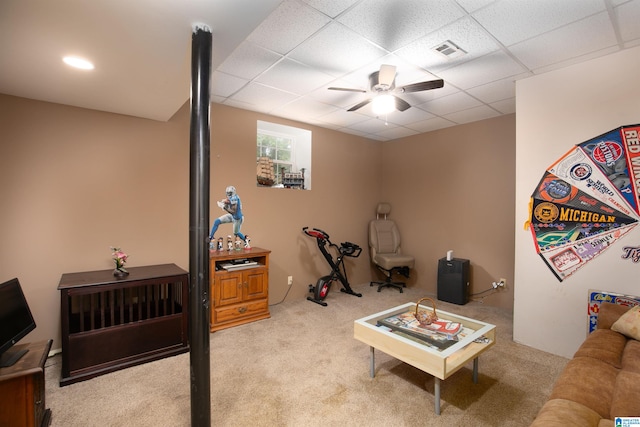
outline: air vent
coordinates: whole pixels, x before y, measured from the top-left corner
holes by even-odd
[[[433,51],[443,56],[448,59],[452,59],[460,57],[466,54],[466,52],[450,40],[447,40],[432,48]]]

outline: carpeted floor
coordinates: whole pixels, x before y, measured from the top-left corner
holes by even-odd
[[[287,301],[271,307],[271,318],[211,334],[211,426],[226,426],[528,426],[550,393],[552,384],[566,363],[566,359],[514,343],[512,339],[512,315],[506,311],[474,302],[461,306],[438,301],[438,308],[497,325],[497,344],[479,358],[479,383],[472,383],[472,362],[442,383],[441,416],[434,415],[434,381],[430,375],[376,351],[376,378],[369,378],[369,347],[353,338],[353,320],[429,295],[408,287],[402,295],[397,290],[385,289],[380,293],[366,284],[354,287],[364,297],[356,298],[333,289],[327,299],[328,307],[322,307],[302,299]],[[61,356],[49,358],[46,367],[46,404],[52,411],[52,426],[189,426],[191,420],[189,368],[189,353],[123,370],[64,387],[59,387]]]

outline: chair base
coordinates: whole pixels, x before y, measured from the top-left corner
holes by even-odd
[[[395,267],[390,270],[385,269],[378,265],[376,265],[379,270],[385,274],[385,281],[371,281],[370,286],[378,285],[378,292],[380,292],[382,288],[387,287],[398,289],[401,294],[406,286],[407,285],[403,282],[392,281],[393,272],[395,271],[399,274],[403,275],[404,277],[409,278],[409,268],[405,266],[401,267]]]
[[[381,292],[381,289],[385,287],[389,287],[398,289],[400,293],[403,293],[403,288],[406,287],[405,283],[401,282],[383,281],[385,282],[377,281],[372,281],[371,283],[370,281],[370,286],[378,286],[378,288],[377,292]]]

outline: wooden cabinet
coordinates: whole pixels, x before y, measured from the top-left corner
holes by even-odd
[[[259,248],[253,248],[249,250],[235,251],[210,251],[211,314],[210,331],[214,331],[270,317],[268,305],[268,262],[270,251]]]
[[[123,278],[115,278],[112,270],[62,274],[59,286],[61,300],[62,364],[60,385],[63,386],[117,370],[189,351],[188,331],[189,313],[189,274],[174,264],[158,265],[128,268],[129,275]]]
[[[12,366],[0,369],[0,426],[49,426],[51,419],[51,411],[45,407],[45,385],[44,366],[52,344],[52,340],[33,343],[16,345],[16,349],[25,349],[29,351]]]

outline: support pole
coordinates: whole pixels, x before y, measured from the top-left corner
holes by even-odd
[[[189,298],[190,314],[189,336],[190,346],[191,416],[191,426],[210,427],[211,423],[209,323],[210,315],[209,284],[209,245],[208,241],[210,180],[210,93],[212,42],[212,33],[207,27],[195,27],[192,36],[190,152],[189,266],[190,278]]]

